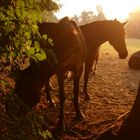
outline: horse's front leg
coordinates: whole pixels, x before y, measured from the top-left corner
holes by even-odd
[[[64,86],[64,75],[62,73],[58,73],[57,76],[59,88],[59,94],[60,108],[59,116],[59,120],[57,128],[57,131],[60,132],[60,133],[65,131],[64,118],[64,105],[65,101]]]
[[[78,104],[79,90],[79,85],[81,73],[80,75],[77,75],[77,73],[74,73],[74,86],[73,90],[74,96],[73,100],[74,102],[74,106],[76,113],[76,120],[80,120],[84,118],[84,116],[80,110],[79,103]]]
[[[49,106],[52,107],[54,107],[54,103],[51,97],[50,89],[49,80],[48,78],[45,83],[45,92],[47,97],[48,103],[49,101]]]

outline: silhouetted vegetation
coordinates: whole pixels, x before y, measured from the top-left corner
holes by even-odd
[[[98,14],[97,15],[95,14],[91,11],[83,11],[80,16],[74,15],[76,16],[72,17],[72,20],[76,21],[79,25],[87,24],[88,23],[98,20],[105,20],[106,18],[102,8],[99,4],[96,8]]]
[[[128,22],[126,29],[127,34],[127,38],[135,38],[139,39],[140,37],[140,29],[139,31],[140,25],[140,10],[138,9],[130,13],[127,19],[126,19]],[[79,25],[81,25],[85,24],[98,20],[105,20],[106,18],[104,12],[102,8],[102,6],[98,5],[96,8],[98,14],[97,15],[91,11],[83,11],[80,16],[79,16],[75,14],[73,18],[72,16],[72,20],[76,21]]]

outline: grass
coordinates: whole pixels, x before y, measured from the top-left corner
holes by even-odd
[[[129,49],[134,48],[132,49],[136,50],[140,49],[140,39],[126,39],[126,43]]]

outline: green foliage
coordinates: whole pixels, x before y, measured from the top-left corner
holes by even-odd
[[[0,3],[0,74],[0,114],[0,125],[1,123],[0,132],[0,139],[5,140],[13,140],[17,139],[24,140],[30,139],[39,140],[49,139],[47,138],[52,136],[48,131],[43,129],[44,122],[43,118],[39,115],[32,111],[27,114],[21,114],[23,110],[28,110],[28,107],[24,106],[20,100],[16,98],[13,90],[14,84],[12,86],[12,90],[7,81],[7,77],[1,79],[3,71],[5,76],[5,67],[7,65],[11,68],[10,64],[22,62],[26,58],[31,58],[37,61],[41,61],[48,58],[46,50],[40,49],[39,41],[43,39],[50,44],[53,45],[52,39],[47,38],[47,35],[43,37],[38,37],[38,29],[37,22],[42,21],[42,13],[45,9],[48,13],[50,12],[52,16],[54,12],[60,8],[57,3],[50,0],[1,0]],[[6,108],[9,110],[7,115]],[[9,83],[13,83],[10,80]],[[55,56],[54,52],[52,54]],[[50,16],[49,18],[46,20],[49,20]],[[6,101],[6,106],[5,104]]]
[[[46,60],[46,54],[44,50],[40,49],[39,44],[36,42],[34,46],[35,47],[26,47],[25,50],[26,48],[26,53],[28,56],[36,61],[39,61],[37,60],[41,61]]]
[[[34,41],[39,41],[35,38],[35,36],[38,32],[38,28],[37,23],[38,22],[42,21],[42,13],[44,9],[52,13],[59,9],[59,7],[57,3],[52,1],[53,0],[3,0],[0,9],[0,58],[2,62],[2,57],[5,57],[6,62],[12,63],[16,61],[18,61],[24,58],[25,56],[30,57],[37,60],[42,60],[46,59],[45,52],[41,49],[40,49],[39,45],[35,45],[38,43],[33,43],[34,38],[35,40]]]
[[[48,130],[42,131],[39,129],[38,134],[42,136],[44,139],[45,139],[49,138],[47,137],[52,138],[52,135]]]

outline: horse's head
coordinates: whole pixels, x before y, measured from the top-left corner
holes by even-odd
[[[110,35],[108,42],[109,40],[109,42],[119,54],[120,59],[125,59],[127,57],[128,53],[126,46],[125,39],[125,33],[126,35],[124,27],[127,22],[121,23],[119,21],[115,20],[110,22],[112,22],[110,25],[110,30],[111,28]]]

